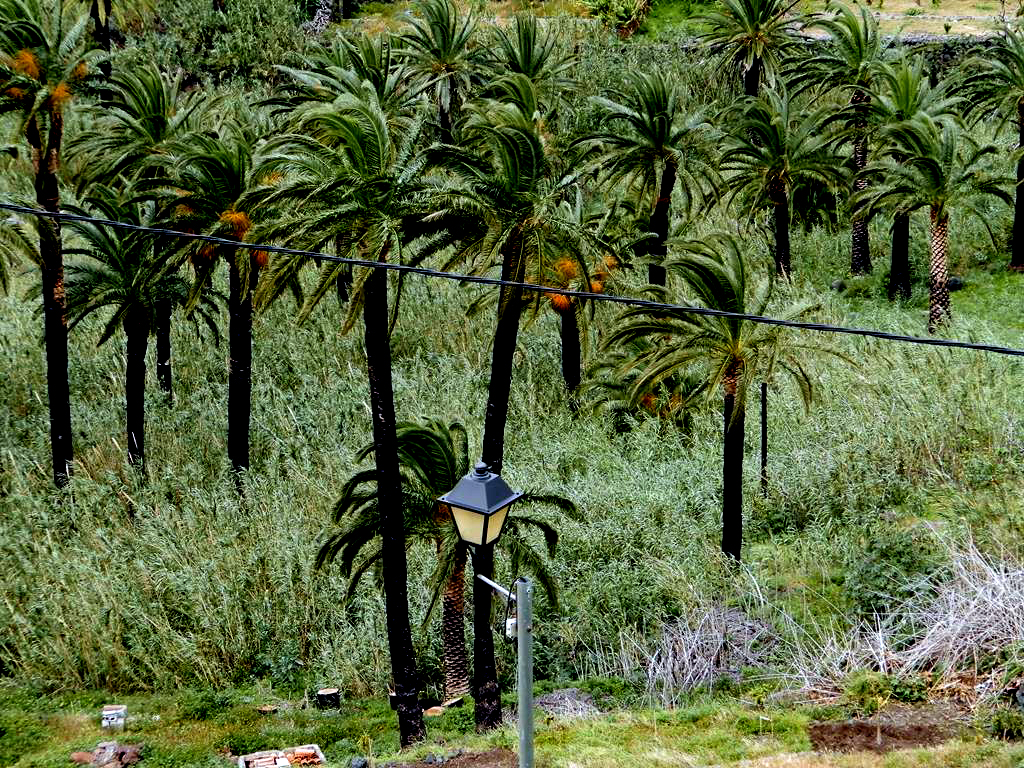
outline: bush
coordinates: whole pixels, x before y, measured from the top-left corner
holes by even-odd
[[[6,714],[0,714],[0,765],[12,765],[18,762],[24,754],[38,749],[42,743],[49,737],[39,718],[21,714]]]
[[[844,588],[859,615],[865,617],[885,615],[897,604],[911,596],[914,585],[933,572],[938,565],[929,540],[912,530],[887,526],[869,533],[862,541],[861,547],[853,552],[846,565]]]
[[[1006,708],[993,711],[985,720],[985,729],[995,737],[1010,740],[1018,740],[1024,737],[1024,712],[1016,708]]]
[[[216,11],[211,0],[161,0],[156,7],[157,25],[143,34],[136,55],[155,58],[163,66],[173,71],[184,62],[219,81],[225,77],[240,76],[272,77],[275,73],[274,65],[283,62],[293,53],[301,50],[305,43],[296,5],[288,0],[229,0],[223,12]]]
[[[229,694],[208,689],[197,691],[187,691],[179,698],[179,717],[186,720],[203,721],[208,720],[231,707],[232,701]]]
[[[880,673],[868,671],[863,671],[852,674],[844,687],[844,698],[848,706],[858,715],[872,715],[879,711],[892,696],[893,690],[892,682],[887,676]]]

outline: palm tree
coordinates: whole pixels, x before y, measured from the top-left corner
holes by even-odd
[[[501,280],[523,282],[528,274],[544,274],[546,264],[571,254],[579,263],[594,243],[583,231],[557,214],[559,204],[576,185],[574,176],[559,177],[552,165],[532,115],[524,114],[516,104],[492,103],[475,113],[464,131],[472,151],[442,145],[431,153],[432,161],[455,175],[456,187],[436,199],[438,220],[451,218],[462,224],[467,218],[479,221],[463,241],[462,252],[486,268],[501,264]],[[524,303],[520,289],[504,286],[499,294],[481,458],[493,473],[501,473],[513,361]],[[491,632],[475,633],[475,718],[478,729],[496,728],[501,722],[500,697],[495,673]],[[491,597],[487,585],[477,579],[474,585],[475,627],[488,627]],[[493,546],[476,546],[473,555],[474,572],[489,577],[493,571]]]
[[[873,14],[861,5],[859,15],[846,5],[837,3],[831,6],[832,15],[814,18],[806,27],[824,29],[830,36],[829,44],[815,50],[811,56],[797,58],[788,69],[790,87],[796,92],[809,88],[843,91],[849,99],[849,107],[841,113],[846,121],[852,149],[854,175],[854,192],[862,192],[867,180],[861,173],[868,160],[868,130],[871,89],[883,60],[884,46],[878,32],[878,24]],[[854,217],[851,223],[851,273],[865,274],[871,271],[868,223],[863,217]]]
[[[423,18],[413,18],[411,22],[412,30],[402,35],[401,39],[405,45],[402,54],[411,70],[429,92],[437,111],[440,142],[450,145],[454,140],[454,126],[462,105],[469,94],[476,71],[483,61],[484,49],[474,46],[473,37],[477,27],[476,19],[470,14],[463,16],[452,0],[423,0],[417,7]]]
[[[770,377],[775,370],[783,371],[796,381],[806,407],[810,404],[812,392],[810,376],[799,356],[810,347],[790,340],[783,328],[735,318],[694,314],[683,309],[659,310],[637,307],[626,310],[603,346],[607,350],[649,339],[635,348],[637,353],[620,364],[622,372],[639,371],[633,382],[633,393],[649,392],[677,378],[695,374],[701,383],[690,392],[702,391],[712,398],[719,392],[722,398],[723,431],[722,552],[739,562],[742,544],[742,498],[745,408],[751,383]],[[746,267],[736,241],[728,236],[719,236],[687,244],[682,255],[668,263],[668,268],[682,277],[695,306],[735,313],[764,314],[772,297],[772,282],[759,290],[749,283]],[[789,319],[804,317],[813,307],[803,304],[771,312],[774,317]]]
[[[282,175],[276,184],[254,191],[248,199],[273,222],[261,230],[262,235],[313,248],[329,243],[343,248],[337,255],[385,263],[392,259],[402,260],[404,248],[403,220],[426,214],[425,195],[432,183],[423,173],[423,163],[413,154],[421,122],[397,131],[370,86],[358,97],[343,95],[323,109],[307,113],[301,126],[312,135],[289,134],[267,144],[257,173]],[[389,646],[398,705],[400,737],[403,746],[422,739],[425,733],[418,697],[418,683],[408,614],[406,553],[402,512],[406,507],[401,480],[391,372],[387,275],[384,269],[361,269],[355,283],[346,329],[352,326],[354,310],[362,309],[374,435],[375,471],[379,508]],[[261,305],[284,292],[310,259],[290,256],[276,260],[260,295]],[[341,263],[324,263],[317,285],[306,297],[299,317],[304,320],[342,275]]]
[[[239,128],[227,123],[221,127],[219,135],[194,134],[177,143],[170,154],[160,157],[160,162],[168,168],[170,179],[143,180],[142,184],[155,187],[162,202],[162,214],[170,217],[175,226],[190,231],[199,231],[239,242],[244,241],[252,225],[249,213],[242,203],[243,195],[252,183],[252,145]],[[227,262],[229,273],[228,456],[233,472],[238,473],[249,468],[249,437],[251,416],[253,296],[260,270],[268,260],[265,252],[209,243],[192,245],[191,256],[196,276],[187,310],[197,305],[202,291],[207,288],[221,259]]]
[[[939,121],[956,122],[958,100],[948,97],[942,87],[933,88],[924,74],[924,59],[919,55],[910,58],[904,55],[893,61],[883,63],[877,72],[869,102],[869,120],[871,129],[876,137],[884,137],[888,127],[920,115],[926,115]],[[908,211],[896,210],[893,215],[888,294],[891,300],[900,297],[905,299],[910,297],[909,246],[910,216]],[[893,149],[893,160],[900,162],[899,149]]]
[[[67,290],[71,328],[98,310],[110,308],[114,311],[104,325],[99,344],[106,342],[122,327],[127,341],[125,386],[127,448],[129,461],[144,471],[145,465],[145,395],[146,353],[149,337],[156,327],[159,310],[162,304],[182,304],[190,292],[187,282],[174,272],[166,273],[164,260],[155,252],[153,238],[141,232],[106,227],[85,221],[70,221],[69,226],[80,238],[82,245],[68,248],[67,254],[87,256],[87,260],[71,262],[68,267]],[[149,207],[127,201],[126,196],[106,187],[97,185],[85,203],[87,207],[73,212],[144,226],[152,226],[152,211]],[[214,312],[216,306],[208,294],[193,315],[203,320],[217,334]]]
[[[89,73],[89,67],[100,58],[100,52],[85,52],[88,17],[77,4],[63,0],[0,0],[0,114],[17,113],[20,127],[28,144],[35,173],[35,202],[43,211],[59,211],[59,175],[65,111]],[[68,368],[67,323],[61,231],[59,220],[48,218],[40,228],[40,266],[42,287],[53,476],[56,485],[61,488],[69,481],[73,456]]]
[[[742,69],[744,95],[751,97],[759,96],[762,79],[773,84],[775,74],[779,71],[783,54],[792,42],[799,20],[792,12],[797,3],[793,0],[721,0],[725,10],[714,10],[699,17],[708,28],[700,38],[710,45],[712,52],[723,54]]]
[[[508,75],[523,75],[533,83],[543,100],[550,104],[559,98],[562,93],[574,86],[574,82],[568,74],[577,60],[576,56],[560,51],[558,36],[550,30],[542,30],[536,15],[521,13],[515,16],[511,30],[499,26],[494,29],[497,45],[490,53],[488,65],[496,78]]]
[[[430,582],[432,597],[428,618],[439,598],[442,604],[442,629],[446,700],[470,692],[464,625],[464,588],[468,548],[455,531],[452,519],[440,509],[436,499],[451,489],[469,470],[467,430],[458,422],[448,425],[436,420],[398,423],[396,433],[402,476],[405,526],[409,539],[421,539],[433,545],[438,557]],[[322,545],[315,564],[319,568],[339,557],[342,571],[350,576],[349,595],[353,593],[361,577],[380,560],[381,513],[373,469],[356,472],[346,483],[332,513],[335,529]],[[549,523],[521,512],[529,504],[544,504],[557,507],[575,517],[576,507],[565,498],[548,494],[527,494],[516,504],[516,512],[509,517],[499,545],[510,554],[514,574],[529,568],[553,602],[558,601],[554,580],[542,556],[533,549],[525,535],[532,528],[542,532],[550,556],[554,556],[559,534]],[[373,444],[361,448],[356,461],[362,461],[374,453]]]
[[[76,154],[83,169],[81,185],[118,183],[118,179],[154,178],[158,170],[153,161],[168,152],[170,146],[197,129],[201,109],[211,106],[207,100],[181,90],[181,75],[172,79],[163,74],[153,64],[121,73],[106,84],[103,104],[89,111],[89,125],[75,137],[68,148]],[[155,317],[156,371],[158,383],[169,399],[173,400],[173,376],[171,360],[171,324],[172,304],[164,301],[157,304]]]
[[[1016,122],[1018,132],[1017,159],[1012,248],[1009,268],[1024,272],[1024,153],[1024,29],[1007,26],[982,55],[972,57],[964,63],[963,70],[969,74],[963,84],[971,109],[979,119],[993,112],[999,113],[1001,127],[1012,121]]]
[[[329,48],[324,48],[302,58],[298,67],[278,66],[277,69],[288,77],[278,87],[276,95],[263,102],[299,119],[304,108],[329,103],[342,94],[359,95],[365,82],[370,83],[382,108],[388,113],[395,116],[408,115],[420,91],[409,83],[411,73],[401,61],[391,36],[384,33],[374,36],[364,34],[354,40],[338,37]]]
[[[973,199],[992,195],[1012,205],[1013,196],[1005,190],[1012,180],[988,173],[986,160],[999,150],[992,144],[980,145],[956,124],[920,114],[911,119],[889,126],[883,134],[889,148],[884,156],[870,163],[864,172],[878,187],[868,189],[855,202],[855,208],[867,216],[881,210],[896,210],[908,212],[927,207],[930,214],[929,311],[927,332],[934,333],[951,318],[947,258],[950,209],[954,202],[975,214],[988,226],[985,217],[972,206]]]
[[[628,90],[614,93],[615,99],[599,98],[594,100],[601,111],[601,122],[608,127],[578,141],[576,145],[584,155],[593,154],[605,184],[613,187],[623,183],[642,200],[650,199],[651,213],[648,226],[651,236],[644,250],[649,259],[648,278],[651,284],[665,285],[665,269],[662,263],[666,257],[672,197],[678,184],[687,203],[702,199],[716,176],[708,152],[711,136],[710,126],[701,114],[687,112],[682,91],[661,74],[628,73]]]
[[[727,113],[732,123],[731,142],[722,156],[721,164],[730,201],[740,197],[751,213],[765,207],[773,211],[774,255],[777,275],[788,276],[791,269],[790,242],[790,214],[793,194],[799,185],[810,184],[837,186],[843,181],[841,166],[820,126],[825,116],[821,110],[807,114],[792,113],[792,104],[785,90],[768,92],[759,99],[744,98]]]

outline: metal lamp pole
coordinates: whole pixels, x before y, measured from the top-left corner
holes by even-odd
[[[515,627],[517,644],[517,679],[519,734],[519,751],[518,764],[519,768],[534,768],[533,672],[533,584],[529,579],[518,578],[515,583],[515,594],[485,576],[477,575],[478,579],[516,605]]]

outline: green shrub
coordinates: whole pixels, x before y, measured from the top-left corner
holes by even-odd
[[[1010,740],[1018,740],[1024,738],[1024,712],[1017,708],[1001,708],[992,712],[985,720],[985,729],[995,737]]]
[[[181,719],[200,721],[208,720],[230,708],[233,702],[231,696],[227,693],[208,689],[195,691],[187,691],[179,697],[178,712]]]
[[[848,558],[844,579],[844,591],[859,615],[865,617],[886,614],[896,605],[914,592],[914,583],[934,571],[938,564],[930,539],[915,531],[892,526],[883,526],[866,534]]]
[[[37,750],[40,746],[49,736],[39,717],[21,714],[7,713],[0,713],[0,765],[13,765],[25,754]]]
[[[867,671],[861,671],[853,674],[847,679],[843,692],[845,702],[856,714],[869,716],[879,711],[892,696],[893,692],[892,682],[887,676],[877,672]]]
[[[602,709],[611,709],[628,706],[636,701],[638,696],[636,686],[625,680],[619,678],[605,677],[597,677],[584,680],[578,683],[578,687],[583,691],[590,694],[594,699],[595,704]]]

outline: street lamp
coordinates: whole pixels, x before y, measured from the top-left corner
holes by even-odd
[[[512,490],[499,475],[490,472],[488,466],[482,462],[477,462],[472,472],[463,477],[450,492],[440,497],[439,502],[451,511],[460,538],[466,543],[475,547],[493,544],[500,536],[510,508],[523,494]]]
[[[474,571],[473,595],[474,611],[474,718],[478,728],[489,729],[498,727],[501,722],[500,690],[497,683],[492,632],[490,627],[492,588],[504,594],[510,601],[514,599],[508,591],[493,582],[493,544],[500,536],[511,507],[524,494],[512,490],[498,474],[489,471],[489,466],[481,461],[476,463],[473,470],[459,481],[453,489],[438,500],[442,507],[450,510],[461,540],[471,548]],[[533,587],[524,581],[521,587],[525,596],[522,601],[517,600],[517,618],[521,638],[530,635],[528,642],[520,642],[520,676],[529,675],[530,682],[525,684],[520,680],[520,700],[529,695],[529,705],[520,708],[521,744],[520,765],[532,767],[532,622],[529,592]]]

